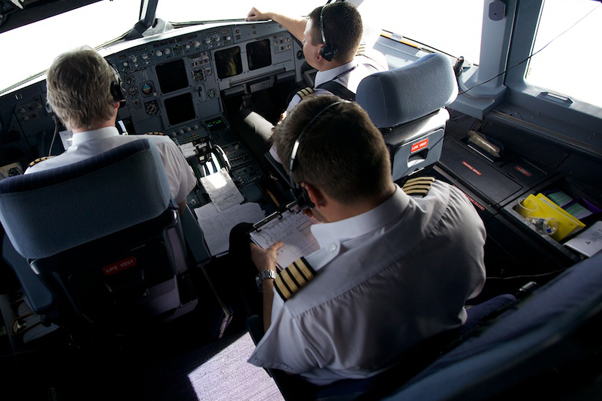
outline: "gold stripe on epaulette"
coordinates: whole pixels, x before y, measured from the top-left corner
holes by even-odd
[[[33,161],[29,163],[29,167],[31,167],[41,162],[49,159],[55,156],[46,156],[44,157],[38,158]]]
[[[432,185],[435,180],[435,177],[419,177],[408,180],[401,189],[408,195],[421,195],[425,196],[429,192]]]
[[[365,43],[361,43],[358,48],[356,52],[356,56],[361,56],[365,53],[366,49],[366,47]]]
[[[289,299],[305,285],[315,277],[315,271],[302,256],[286,268],[280,271],[277,275],[274,285],[277,292],[281,297],[285,301]]]
[[[302,89],[297,92],[297,95],[302,99],[307,96],[312,94],[316,91],[314,89],[310,87],[305,87],[307,88]]]
[[[158,135],[162,136],[165,135],[161,132],[147,132],[146,135]]]

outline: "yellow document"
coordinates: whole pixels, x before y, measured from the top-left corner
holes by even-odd
[[[582,222],[575,218],[544,195],[540,193],[536,196],[531,194],[517,206],[517,211],[526,218],[553,218],[557,220],[558,224],[558,229],[551,237],[557,241],[560,241],[576,230],[579,230],[586,226]]]

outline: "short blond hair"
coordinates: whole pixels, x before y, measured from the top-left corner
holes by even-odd
[[[110,119],[114,112],[115,101],[111,92],[111,83],[118,79],[116,72],[102,56],[95,50],[86,46],[69,51],[58,56],[46,72],[47,88],[47,101],[54,112],[68,129],[94,129],[98,124]]]

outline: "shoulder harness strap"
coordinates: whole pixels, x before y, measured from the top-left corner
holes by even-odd
[[[281,297],[285,301],[289,299],[305,285],[314,278],[316,272],[308,263],[304,257],[301,257],[284,269],[278,272],[274,285],[277,292]]]
[[[29,167],[31,167],[41,162],[49,159],[55,156],[46,156],[44,157],[38,158],[29,163]]]
[[[345,86],[337,82],[333,81],[327,81],[316,87],[320,89],[324,89],[341,98],[345,100],[351,101],[355,101],[355,94]]]
[[[419,177],[410,179],[403,185],[402,190],[408,195],[420,195],[424,196],[427,195],[435,179],[434,177]]]

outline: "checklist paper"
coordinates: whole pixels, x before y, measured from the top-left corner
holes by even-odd
[[[259,246],[265,249],[278,241],[284,241],[284,246],[278,251],[277,260],[279,269],[285,268],[302,256],[306,256],[314,252],[319,249],[319,244],[311,232],[311,226],[317,222],[315,219],[307,217],[301,213],[286,211],[281,216],[270,221],[251,233],[251,239]]]

